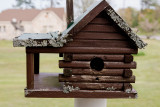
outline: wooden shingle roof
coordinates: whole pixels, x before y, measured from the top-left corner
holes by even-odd
[[[61,33],[56,33],[58,32],[53,33],[49,33],[48,36],[51,39],[45,39],[46,43],[45,47],[46,46],[60,47],[64,47],[62,46],[69,41],[70,41],[69,37],[71,37],[76,34],[81,30],[90,22],[97,16],[100,12],[105,11],[107,14],[120,29],[130,38],[137,47],[137,48],[141,49],[145,47],[147,44],[142,41],[132,30],[129,26],[114,10],[105,0],[100,0],[102,1],[97,2],[88,8],[86,12],[82,14],[79,18],[77,18],[71,26],[63,32]],[[18,46],[33,47],[37,47],[41,46],[39,42],[37,41],[42,38],[36,39],[28,38],[26,38],[24,41],[22,38],[18,37],[14,39],[14,46]],[[32,45],[26,45],[26,41],[30,41]],[[34,35],[36,34],[28,34],[28,36],[30,35]],[[39,44],[39,45],[35,45],[35,44]],[[24,35],[23,34],[22,36],[24,37]],[[38,35],[36,33],[37,37]],[[41,35],[43,34],[38,34]],[[26,36],[27,36],[26,34],[25,35]],[[46,35],[45,33],[44,35]],[[53,36],[50,36],[51,35]],[[41,41],[42,43],[42,40]]]

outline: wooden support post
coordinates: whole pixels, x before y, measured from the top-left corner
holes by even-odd
[[[73,4],[73,0],[66,0],[66,4],[67,12],[67,24],[68,28],[70,25],[70,23],[71,25],[74,20],[74,16],[73,12],[74,14]]]
[[[59,53],[59,57],[63,57],[63,53]]]
[[[34,54],[32,53],[25,53],[27,54],[26,57],[27,71],[27,89],[33,89],[34,87]]]
[[[39,66],[40,62],[39,64],[40,58],[40,54],[39,53],[35,53],[34,56],[34,74],[39,74]]]

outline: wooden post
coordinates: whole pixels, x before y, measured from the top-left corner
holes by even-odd
[[[74,13],[73,4],[73,0],[66,0],[66,4],[67,12],[67,26],[69,27],[72,22],[73,22],[74,18]]]
[[[39,53],[35,53],[34,56],[34,74],[39,74],[39,66],[40,62],[39,64],[40,54]]]
[[[34,87],[34,54],[32,53],[26,53],[26,62],[27,66],[26,64],[27,68],[27,89],[33,89]]]

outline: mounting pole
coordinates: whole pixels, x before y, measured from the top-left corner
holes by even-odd
[[[107,100],[105,99],[96,99],[82,98],[77,98],[79,99],[75,99],[74,102],[74,107],[107,107]]]

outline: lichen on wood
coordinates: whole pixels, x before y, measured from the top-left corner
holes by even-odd
[[[124,31],[125,31],[125,32],[130,38],[130,39],[134,41],[138,48],[142,49],[143,48],[148,45],[142,41],[132,30],[129,26],[116,12],[109,6],[106,10],[106,12],[117,25]]]
[[[114,91],[118,88],[115,88],[112,86],[113,87],[109,87],[105,90],[110,91]]]
[[[43,34],[31,34],[27,33],[29,34],[24,34],[19,37],[17,37],[13,39],[13,43],[14,47],[45,47],[49,46],[56,47],[63,47],[64,45],[67,41],[67,35],[63,37],[61,37],[62,34],[58,32],[49,32],[51,33]],[[43,39],[42,37],[44,35]],[[37,36],[36,38],[34,37]]]
[[[80,88],[78,87],[68,86],[70,85],[66,86],[64,84],[63,89],[63,93],[67,93],[65,94],[72,92],[73,91],[80,90]]]

